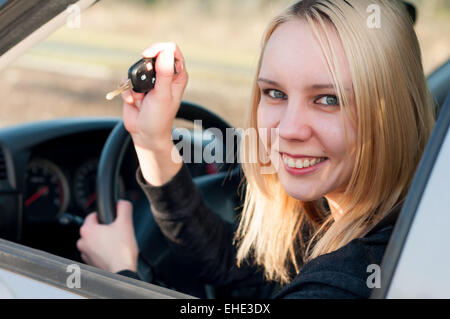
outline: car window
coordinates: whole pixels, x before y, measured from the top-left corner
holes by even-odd
[[[242,127],[244,117],[250,98],[250,90],[257,61],[261,37],[268,19],[292,1],[285,0],[202,1],[198,0],[181,1],[143,0],[122,1],[120,0],[100,1],[79,15],[79,7],[69,7],[70,12],[66,25],[18,59],[0,74],[0,110],[2,114],[0,127],[26,122],[63,117],[84,116],[121,117],[121,97],[109,101],[105,100],[105,94],[118,86],[130,65],[140,58],[141,51],[150,44],[157,41],[174,41],[179,44],[185,56],[190,77],[184,99],[204,106],[218,114],[235,127]],[[418,10],[417,31],[423,52],[424,67],[427,74],[449,57],[450,45],[446,39],[450,38],[450,4],[444,0],[414,0]]]

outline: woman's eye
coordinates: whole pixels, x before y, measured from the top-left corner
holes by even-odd
[[[338,98],[334,95],[326,95],[317,99],[315,102],[320,104],[327,105],[339,105]]]
[[[274,89],[265,89],[267,90],[263,90],[264,95],[268,95],[270,98],[277,99],[283,99],[283,100],[287,98],[286,94],[278,90]]]

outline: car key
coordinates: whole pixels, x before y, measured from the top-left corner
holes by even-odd
[[[150,89],[154,87],[155,77],[154,66],[155,62],[155,58],[143,58],[138,61],[131,66],[128,71],[128,80],[124,83],[117,89],[111,92],[106,95],[106,99],[111,100],[116,96],[132,88],[135,92],[142,93],[148,92]]]
[[[156,80],[155,69],[155,64],[156,58],[142,58],[130,67],[128,71],[128,80],[124,83],[117,89],[107,94],[106,97],[107,100],[112,100],[116,96],[130,89],[138,93],[145,93],[153,89]],[[174,63],[174,71],[177,75],[176,63]]]

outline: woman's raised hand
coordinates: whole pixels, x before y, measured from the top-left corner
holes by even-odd
[[[155,69],[156,75],[156,80],[155,87],[146,94],[141,93],[137,93],[131,90],[123,93],[122,97],[124,101],[123,108],[123,119],[125,127],[132,137],[135,146],[151,151],[160,151],[162,148],[171,147],[172,143],[172,124],[180,105],[183,93],[188,81],[188,76],[186,71],[184,59],[180,50],[176,43],[157,43],[150,46],[142,53],[145,58],[152,58],[156,57]],[[174,62],[175,60],[177,71],[176,75],[174,71]]]
[[[124,102],[123,107],[123,120],[126,129],[131,135],[138,158],[142,174],[145,180],[155,186],[162,185],[173,177],[180,169],[182,165],[181,157],[177,151],[173,152],[174,146],[172,139],[172,125],[180,105],[181,101],[188,79],[183,55],[177,45],[173,43],[156,43],[147,48],[142,54],[146,58],[156,58],[155,68],[156,80],[154,88],[145,94],[130,90],[122,94]],[[177,74],[175,74],[174,63],[176,63]]]

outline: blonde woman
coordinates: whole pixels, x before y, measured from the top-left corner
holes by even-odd
[[[263,149],[270,158],[270,163],[251,163],[241,158],[246,184],[245,202],[236,233],[206,207],[184,164],[175,162],[172,156],[171,128],[188,79],[182,54],[175,44],[161,43],[150,46],[142,55],[156,58],[157,81],[155,89],[146,95],[127,92],[124,96],[123,119],[132,137],[139,159],[138,181],[150,200],[154,216],[175,251],[186,258],[198,271],[198,279],[219,286],[249,286],[263,277],[267,282],[278,283],[281,288],[274,297],[282,298],[368,298],[372,290],[367,283],[369,265],[379,265],[397,217],[434,124],[432,102],[426,86],[418,43],[411,20],[401,2],[393,0],[304,0],[293,4],[271,21],[265,34],[255,80],[247,127],[262,130],[277,129]],[[87,263],[112,271],[132,275],[136,271],[138,250],[134,237],[130,203],[122,201],[118,205],[118,218],[112,225],[98,225],[95,213],[88,216],[82,229],[78,247]],[[241,154],[258,154],[261,144],[251,139],[243,139]],[[369,6],[376,6],[380,16],[379,26],[368,23]],[[172,64],[174,57],[183,64],[182,72],[174,76]],[[271,174],[261,173],[268,165],[274,169]]]

